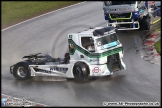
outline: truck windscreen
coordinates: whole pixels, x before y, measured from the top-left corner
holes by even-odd
[[[113,5],[117,5],[130,4],[135,4],[135,1],[104,1],[106,6]]]
[[[117,40],[118,40],[118,38],[116,34],[115,32],[115,34],[111,34],[100,38],[97,38],[96,41],[98,47],[103,46],[105,48],[107,48],[118,45],[119,44]]]

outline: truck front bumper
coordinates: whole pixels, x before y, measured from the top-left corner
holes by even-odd
[[[115,27],[119,30],[133,30],[141,28],[140,27],[139,22],[137,21],[133,22],[119,22],[109,23],[108,21],[107,26],[111,25]],[[132,24],[132,27],[128,28],[130,27],[121,27],[119,26],[123,24],[126,24],[124,25],[128,24]]]

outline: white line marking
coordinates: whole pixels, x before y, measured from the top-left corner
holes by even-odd
[[[19,23],[6,28],[0,31],[4,31],[8,29],[18,25],[26,22],[37,18],[51,13],[59,11],[63,9],[64,9],[77,5],[87,2],[88,1],[85,1],[83,2],[72,5],[62,8],[58,9],[59,10],[55,10],[51,12],[46,13],[42,15],[37,16],[33,18],[29,19]]]

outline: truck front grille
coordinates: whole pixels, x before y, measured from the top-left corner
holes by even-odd
[[[132,13],[124,13],[120,14],[109,14],[110,18],[113,19],[131,19]]]
[[[107,65],[110,71],[112,72],[116,71],[121,70],[120,63],[119,53],[116,53],[116,54],[108,56],[107,59]]]

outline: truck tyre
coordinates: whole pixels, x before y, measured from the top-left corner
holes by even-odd
[[[30,70],[27,64],[20,62],[21,63],[17,63],[14,67],[13,71],[13,75],[16,79],[21,80],[25,80],[31,78],[30,71]]]
[[[142,25],[143,27],[142,26],[143,30],[150,30],[150,22],[148,17],[143,17]]]
[[[88,79],[89,71],[89,69],[87,65],[81,62],[78,63],[77,62],[74,66],[73,71],[74,78],[77,80],[84,80]]]

